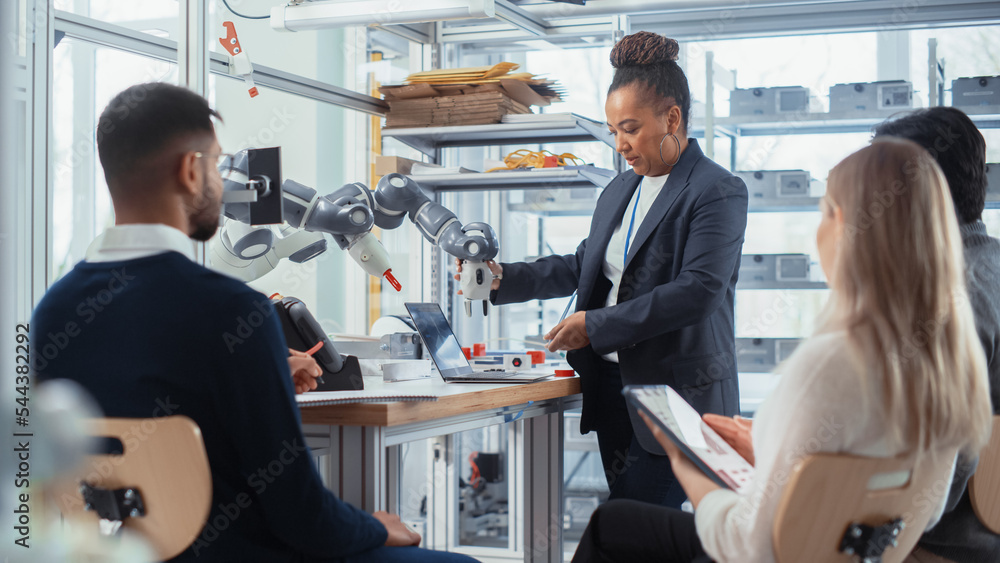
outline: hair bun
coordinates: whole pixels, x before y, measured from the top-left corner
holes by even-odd
[[[642,31],[624,37],[611,49],[610,60],[612,65],[615,69],[630,66],[639,66],[659,64],[676,61],[679,53],[679,46],[677,41],[652,32]]]

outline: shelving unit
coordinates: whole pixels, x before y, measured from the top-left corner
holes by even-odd
[[[980,128],[1000,128],[1000,106],[992,105],[987,106],[977,106],[973,107],[967,106],[958,108],[965,112],[976,125]]]
[[[803,212],[818,211],[820,198],[816,197],[789,197],[787,198],[772,198],[755,200],[751,198],[748,210],[751,213],[778,212]]]
[[[448,148],[496,145],[539,144],[567,142],[601,141],[610,147],[614,146],[613,136],[608,132],[606,125],[600,122],[579,116],[574,116],[554,118],[550,121],[540,119],[533,122],[464,126],[400,128],[382,130],[383,138],[393,138],[433,158],[439,149]]]
[[[782,118],[771,115],[739,116],[733,117],[715,117],[716,132],[731,137],[769,136],[778,135],[852,133],[871,132],[871,128],[899,112],[894,110],[876,113],[872,112],[819,113],[791,114]],[[982,108],[960,107],[981,128],[1000,128],[1000,106],[982,106]],[[692,130],[704,136],[705,124],[698,120]]]
[[[732,146],[730,168],[735,171],[736,144],[740,137],[854,133],[869,133],[877,125],[902,111],[894,110],[834,112],[799,112],[771,115],[715,116],[714,89],[719,86],[732,91],[736,86],[735,73],[716,63],[712,53],[706,53],[706,90],[705,117],[692,120],[691,134],[704,138],[705,153],[713,157],[716,139],[729,140]],[[754,411],[759,402],[757,395],[769,389],[775,376],[761,372],[773,370],[774,365],[745,358],[737,354],[743,361],[740,365],[741,395],[741,410]],[[945,63],[937,57],[937,41],[931,38],[928,43],[927,101],[929,106],[944,105],[944,92],[950,84],[945,81]],[[818,197],[768,197],[750,201],[749,212],[818,212]],[[749,279],[742,276],[736,290],[825,290],[829,287],[823,281],[762,281]],[[970,107],[960,107],[980,129],[1000,128],[1000,105],[985,105]],[[986,207],[994,209],[1000,208],[1000,182],[994,181],[988,193]],[[765,347],[780,341],[794,341],[794,338],[737,338],[737,348],[754,340]],[[991,165],[990,179],[1000,176],[994,173]]]
[[[714,62],[714,53],[708,52],[706,56],[706,88],[705,117],[692,120],[691,135],[704,139],[705,151],[708,156],[714,157],[714,144],[717,136],[728,138],[733,145],[731,168],[735,169],[735,141],[740,137],[787,135],[858,133],[870,132],[874,126],[903,110],[890,110],[843,112],[796,112],[782,115],[714,116],[714,91],[717,84],[731,91],[736,87],[735,73]],[[944,61],[937,58],[937,40],[932,38],[928,42],[928,106],[943,105],[943,94],[945,90]],[[960,107],[979,128],[1000,128],[1000,106],[989,105],[976,107]],[[705,135],[708,129],[714,131],[714,135]]]
[[[525,189],[553,189],[599,187],[604,188],[617,175],[614,171],[588,165],[576,167],[565,167],[557,169],[541,169],[479,173],[419,175],[413,177],[421,186],[433,191],[471,191]]]

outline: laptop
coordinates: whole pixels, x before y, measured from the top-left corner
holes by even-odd
[[[472,383],[526,383],[542,380],[555,374],[551,372],[508,372],[501,369],[495,370],[476,370],[470,364],[440,307],[437,303],[404,303],[412,322],[433,362],[444,380],[449,383],[455,382]]]

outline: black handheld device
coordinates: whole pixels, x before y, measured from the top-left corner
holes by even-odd
[[[293,297],[280,297],[272,300],[279,317],[287,343],[290,348],[304,351],[312,348],[321,341],[324,345],[312,355],[323,371],[323,376],[318,379],[317,391],[360,390],[364,388],[360,365],[356,357],[339,354],[315,318],[302,301]]]

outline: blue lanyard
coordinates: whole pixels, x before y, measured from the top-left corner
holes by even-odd
[[[623,264],[623,270],[627,259],[629,246],[637,208],[641,197],[641,182],[637,189],[636,200],[631,216],[629,227],[626,237]]]

